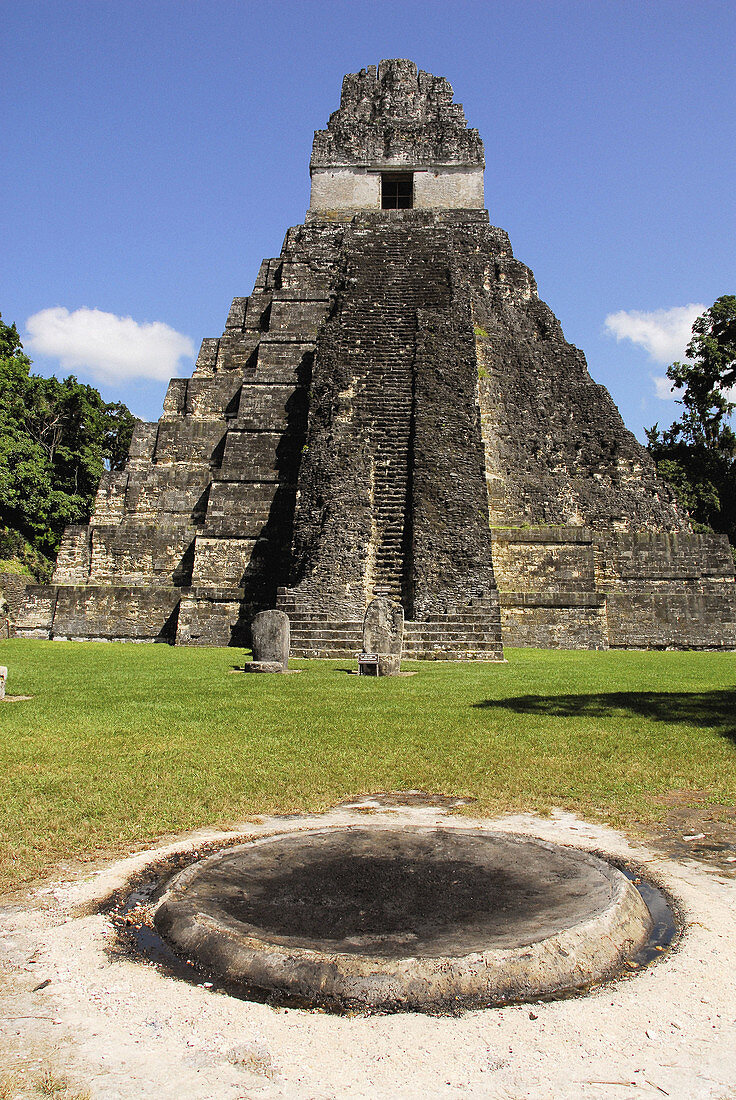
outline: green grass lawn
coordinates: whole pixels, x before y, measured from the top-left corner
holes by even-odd
[[[563,807],[620,825],[648,824],[664,816],[661,796],[672,789],[705,792],[714,803],[736,802],[736,656],[729,654],[509,650],[507,664],[407,663],[417,676],[376,680],[347,675],[348,661],[292,661],[303,673],[289,676],[247,676],[228,673],[243,660],[243,650],[14,640],[0,643],[0,663],[9,666],[8,695],[33,695],[29,701],[0,704],[0,889],[7,890],[50,873],[65,859],[135,847],[171,832],[203,825],[228,825],[255,814],[321,809],[350,796],[385,789],[413,789],[475,796],[472,813]]]

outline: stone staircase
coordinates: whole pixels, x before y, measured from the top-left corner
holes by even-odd
[[[362,647],[362,619],[336,622],[330,614],[303,609],[287,588],[280,588],[278,592],[277,607],[289,616],[291,641],[290,653],[292,657],[311,658],[354,659]]]
[[[340,312],[346,347],[358,375],[365,379],[364,388],[357,401],[361,416],[369,424],[373,466],[373,489],[375,534],[372,585],[373,593],[404,603],[408,596],[405,569],[406,551],[410,536],[406,518],[410,511],[410,479],[414,357],[417,309],[441,307],[448,297],[444,266],[431,263],[425,252],[407,247],[410,230],[399,225],[385,225],[379,233],[356,234],[348,274],[352,286]]]
[[[418,311],[441,311],[450,304],[448,234],[405,222],[386,222],[355,229],[350,246],[345,285],[339,303],[342,353],[349,358],[351,376],[361,381],[352,400],[354,415],[365,427],[370,449],[373,510],[373,530],[367,570],[367,598],[382,595],[410,609],[412,602],[410,569],[412,490],[414,379]],[[405,622],[404,655],[407,659],[498,660],[501,650],[498,609],[478,603],[429,621]],[[291,618],[291,656],[355,660],[362,647],[362,608],[352,613],[357,617],[339,621],[286,588],[279,589],[277,606]]]
[[[500,626],[493,627],[490,609],[479,604],[457,613],[422,622],[406,620],[402,658],[409,660],[498,660],[501,640]],[[294,598],[287,589],[279,589],[278,607],[289,615],[291,632],[291,656],[297,658],[345,659],[354,661],[362,648],[362,619],[336,621],[330,614],[300,610]]]
[[[479,660],[498,661],[501,643],[500,625],[494,625],[490,613],[479,609],[469,608],[463,612],[425,621],[406,621],[402,657],[406,659],[465,660]]]

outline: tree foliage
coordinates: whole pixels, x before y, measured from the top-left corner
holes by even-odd
[[[696,524],[727,534],[732,544],[736,547],[736,437],[730,419],[736,405],[732,398],[736,380],[736,295],[723,295],[693,323],[691,339],[686,349],[686,362],[674,362],[667,371],[684,411],[681,418],[661,433],[656,423],[647,433],[650,451],[655,459],[659,473],[673,485],[682,504],[687,508]]]
[[[682,394],[678,400],[685,407],[682,419],[671,426],[686,442],[733,455],[736,453],[736,438],[728,420],[736,405],[727,391],[736,384],[736,295],[724,295],[693,323],[693,336],[686,349],[686,363],[675,362],[668,368],[667,375]]]
[[[54,557],[66,524],[86,522],[103,470],[122,468],[136,419],[123,403],[105,403],[98,391],[70,376],[62,381],[30,374],[31,362],[24,352],[16,327],[4,324],[0,315],[0,543],[18,544],[14,533],[47,558]]]

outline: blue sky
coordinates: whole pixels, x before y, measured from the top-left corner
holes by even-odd
[[[0,312],[26,335],[26,320],[42,313],[26,343],[39,373],[76,374],[148,420],[159,416],[168,373],[189,374],[202,337],[220,335],[232,296],[249,294],[262,257],[278,255],[286,228],[303,220],[309,197],[308,165],[313,133],[338,105],[342,76],[388,57],[409,57],[423,69],[448,78],[486,147],[486,201],[493,223],[508,230],[515,253],[536,274],[540,295],[560,317],[566,337],[585,351],[592,376],[609,388],[631,430],[672,422],[679,406],[656,395],[667,362],[681,352],[692,314],[682,309],[736,291],[736,195],[734,132],[736,5],[718,0],[490,0],[486,2],[294,0],[112,0],[16,1],[3,7],[4,50],[2,71],[3,169],[0,175],[3,245],[0,272]],[[70,332],[68,312],[81,323]]]

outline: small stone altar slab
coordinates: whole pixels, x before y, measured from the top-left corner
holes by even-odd
[[[288,615],[278,610],[267,610],[257,614],[251,622],[251,629],[253,662],[245,666],[247,672],[274,673],[282,673],[288,671],[288,661],[290,646],[290,625]]]
[[[359,673],[365,675],[391,676],[399,673],[403,640],[404,622],[404,612],[401,605],[384,597],[377,597],[371,601],[366,610],[363,627],[363,651],[359,658]],[[365,657],[372,660],[360,660]]]

